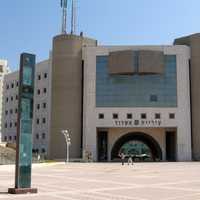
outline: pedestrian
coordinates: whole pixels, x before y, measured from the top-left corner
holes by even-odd
[[[125,154],[124,153],[120,153],[119,156],[121,158],[121,162],[123,166],[124,164],[125,158]]]
[[[37,159],[39,163],[40,161],[40,154],[38,154]]]
[[[130,155],[129,154],[128,162],[127,162],[129,166],[130,162],[133,166],[133,161],[132,157],[134,156]]]

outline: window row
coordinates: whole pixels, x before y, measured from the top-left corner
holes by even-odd
[[[12,141],[12,140],[16,141],[17,137],[15,136],[4,136],[4,141]]]
[[[35,136],[36,139],[39,140],[41,136],[41,139],[45,139],[46,138],[46,134],[44,133],[41,134],[41,135],[37,133]]]
[[[40,95],[42,91],[41,89],[38,89],[37,92],[38,95]],[[47,88],[43,88],[43,92],[44,94],[47,93]]]
[[[46,118],[42,118],[42,119],[37,118],[36,120],[36,124],[40,125],[38,124],[41,124],[39,123],[46,124]]]
[[[13,113],[17,114],[18,113],[18,109],[17,108],[15,109],[11,109],[8,111],[9,110],[5,110],[5,114],[7,117],[8,113],[13,114]]]
[[[155,119],[161,119],[161,114],[159,113],[155,113],[154,116]],[[119,118],[119,114],[117,113],[113,113],[112,116],[113,119],[117,119]],[[126,118],[129,119],[133,119],[133,114],[131,113],[127,113]],[[143,119],[147,119],[147,114],[145,113],[141,113],[140,118]],[[169,119],[175,119],[175,113],[169,113]],[[104,119],[104,113],[99,113],[98,118],[100,119]]]
[[[10,128],[17,127],[17,122],[9,122],[11,123],[5,122],[4,127],[6,128]]]
[[[44,75],[39,74],[37,75],[37,79],[40,80],[42,79],[42,75],[45,80],[48,76],[48,74],[46,73],[42,74]]]
[[[6,89],[8,90],[9,89],[13,89],[15,86],[17,88],[19,86],[19,82],[18,81],[14,81],[16,82],[12,82],[11,84],[6,84]]]
[[[32,152],[33,154],[46,153],[46,149],[44,148],[40,149],[40,150],[36,148],[37,149],[32,149]]]
[[[12,96],[10,97],[10,101],[14,101],[15,100],[13,99],[18,100],[18,95],[14,96],[16,97]],[[9,100],[9,97],[6,97],[6,104]]]
[[[15,136],[4,136],[4,141],[14,141],[12,140],[16,141],[17,139],[17,137]],[[46,152],[45,148],[43,148],[39,151],[39,149],[33,149],[32,152],[34,153],[38,153],[42,152],[40,153],[45,153]]]
[[[36,106],[38,111],[39,109],[40,111],[41,106],[44,110],[47,106],[47,103],[45,102],[41,104],[37,104]]]

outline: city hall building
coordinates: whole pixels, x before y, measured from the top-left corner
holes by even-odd
[[[175,40],[174,45],[164,46],[99,46],[95,40],[71,34],[61,34],[53,38],[52,52],[47,61],[41,62],[36,65],[35,84],[33,131],[34,151],[45,154],[50,159],[64,159],[66,155],[66,145],[61,130],[69,130],[71,139],[70,158],[84,158],[86,153],[89,153],[94,161],[118,161],[120,152],[140,158],[145,155],[147,161],[187,161],[200,159],[200,86],[200,33]],[[9,135],[16,136],[16,128],[10,127],[9,117],[11,106],[17,107],[13,102],[9,103],[11,96],[16,96],[17,92],[5,90],[13,90],[12,81],[17,82],[17,73],[4,76],[4,85],[2,119],[2,140],[9,142]]]
[[[84,81],[84,115],[83,119],[84,123],[84,134],[83,135],[84,147],[92,152],[96,159],[101,161],[117,159],[120,151],[122,151],[126,154],[135,154],[133,155],[148,154],[152,160],[191,160],[191,136],[190,103],[189,68],[190,51],[188,47],[184,46],[122,46],[120,47],[86,47],[84,50],[83,59],[85,64]]]

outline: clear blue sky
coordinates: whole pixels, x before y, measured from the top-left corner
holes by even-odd
[[[102,44],[106,45],[147,44],[171,44],[174,38],[196,32],[200,32],[200,11],[199,13],[200,4],[200,0],[78,0],[78,31],[83,31],[85,35],[95,38]],[[1,9],[0,14],[0,58],[8,60],[10,65],[13,70],[18,68],[19,58],[21,52],[28,52],[35,53],[38,61],[48,58],[49,51],[52,46],[52,37],[60,32],[61,22],[61,17],[60,0],[1,0],[0,5]]]

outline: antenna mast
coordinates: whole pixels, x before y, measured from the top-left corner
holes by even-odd
[[[62,34],[66,34],[67,32],[66,28],[67,30],[67,0],[61,0],[61,6],[63,14],[62,15]]]
[[[77,10],[76,5],[76,0],[72,0],[72,8],[71,13],[72,11],[71,22],[71,34],[76,34],[76,28],[77,24],[76,26],[77,17],[76,8]]]

